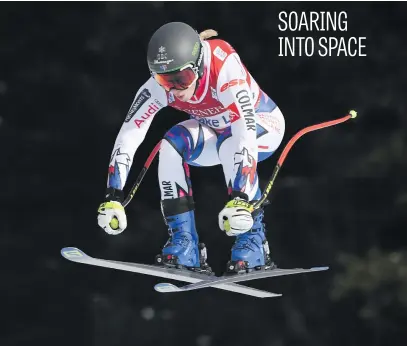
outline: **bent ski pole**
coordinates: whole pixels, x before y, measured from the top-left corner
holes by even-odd
[[[321,123],[306,127],[295,134],[290,140],[285,147],[279,158],[277,163],[260,199],[253,204],[253,209],[258,209],[264,202],[269,194],[272,188],[277,175],[280,169],[283,164],[288,153],[296,141],[305,134],[314,131],[339,124],[357,116],[357,112],[355,110],[351,110],[348,115],[334,120]]]
[[[357,111],[351,110],[348,115],[344,117],[330,121],[325,122],[313,125],[305,128],[301,130],[294,135],[287,144],[284,149],[278,160],[271,177],[261,197],[253,206],[254,209],[258,209],[264,201],[265,201],[271,190],[277,175],[288,153],[296,141],[306,133],[314,131],[339,124],[357,116]],[[129,193],[122,205],[125,207],[129,204],[141,183],[147,171],[154,159],[160,148],[161,141],[156,144],[153,150],[148,157],[143,167]]]
[[[144,165],[135,182],[126,198],[122,204],[125,208],[127,206],[134,196],[145,175],[147,171],[154,159],[156,155],[160,149],[161,141],[159,141],[156,145],[153,150],[148,157]]]

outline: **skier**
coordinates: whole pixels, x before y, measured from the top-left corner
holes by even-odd
[[[167,106],[186,112],[190,118],[172,127],[163,137],[160,148],[158,174],[161,193],[161,209],[171,236],[156,259],[159,263],[169,266],[183,267],[197,271],[211,271],[206,261],[206,250],[199,240],[195,224],[193,195],[188,165],[201,166],[222,165],[230,199],[218,216],[219,228],[229,236],[237,236],[231,251],[231,258],[227,265],[227,272],[237,273],[275,267],[271,259],[263,223],[264,209],[260,208],[253,212],[250,202],[257,200],[261,197],[257,172],[257,163],[271,156],[281,143],[285,129],[285,121],[280,109],[261,89],[249,72],[232,46],[223,40],[212,38],[218,35],[216,31],[209,29],[199,34],[187,24],[179,22],[171,22],[160,27],[151,38],[148,45],[147,61],[152,76],[138,91],[130,108],[116,139],[110,161],[105,202],[98,209],[98,224],[109,234],[118,235],[128,226],[123,205],[123,190],[135,152],[144,139],[149,127],[158,111]],[[115,230],[111,225],[112,218],[117,218],[118,226]]]

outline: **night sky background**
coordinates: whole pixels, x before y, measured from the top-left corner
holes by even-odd
[[[407,83],[407,3],[374,3],[168,2],[20,3],[0,2],[0,135],[1,169],[0,212],[1,306],[0,345],[155,346],[159,345],[212,346],[385,346],[405,346],[407,342]],[[360,114],[356,120],[307,135],[295,144],[277,178],[265,218],[273,258],[281,268],[330,265],[327,272],[253,281],[246,285],[283,294],[281,298],[259,299],[210,288],[182,294],[161,294],[152,290],[159,278],[72,263],[60,257],[60,248],[74,245],[94,257],[150,264],[167,239],[167,231],[160,213],[156,161],[127,209],[129,227],[121,236],[110,236],[97,226],[97,207],[103,201],[109,160],[114,141],[138,88],[150,77],[145,59],[148,40],[156,29],[168,21],[185,21],[199,31],[212,27],[235,48],[261,87],[280,107],[286,119],[286,136],[276,155],[258,165],[262,187],[266,183],[285,144],[302,127],[344,116],[353,107]],[[209,263],[218,275],[224,270],[234,238],[224,236],[217,226],[217,215],[227,199],[221,166],[205,168],[191,167],[198,231],[208,249]],[[366,57],[278,57],[278,36],[366,36]],[[278,12],[283,11],[348,11],[348,31],[323,33],[279,33]],[[151,150],[169,128],[188,116],[167,108],[156,116],[148,135],[137,152],[125,193],[133,182]]]

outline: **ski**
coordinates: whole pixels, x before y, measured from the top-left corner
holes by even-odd
[[[314,267],[309,269],[298,268],[294,269],[277,269],[258,271],[254,271],[249,273],[241,274],[230,275],[218,277],[209,277],[207,280],[195,283],[180,287],[169,283],[160,283],[155,285],[155,289],[160,292],[168,293],[172,292],[176,292],[189,291],[208,287],[212,287],[216,286],[220,284],[227,284],[239,282],[259,279],[271,277],[275,277],[289,275],[306,273],[322,271],[329,269],[329,267]]]
[[[213,277],[214,279],[210,280],[210,275],[196,273],[191,271],[167,268],[144,264],[115,261],[95,258],[87,255],[81,250],[75,247],[67,247],[62,249],[61,250],[61,255],[66,259],[74,262],[96,266],[131,272],[154,276],[169,279],[186,282],[194,284],[202,282],[211,281],[210,286],[219,289],[247,295],[259,298],[278,297],[282,295],[249,287],[229,282],[224,283],[220,282],[211,283],[222,277]],[[172,284],[159,284],[155,286],[156,291],[164,293],[165,292],[175,292],[174,288],[170,287],[167,291],[165,287]],[[156,288],[159,285],[159,289]]]

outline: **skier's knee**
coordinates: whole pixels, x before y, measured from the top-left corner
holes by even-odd
[[[185,159],[185,154],[188,152],[189,146],[193,143],[190,132],[183,126],[175,125],[164,135],[164,142],[168,142],[168,144],[174,148],[178,153],[180,155]],[[165,150],[163,147],[160,149]]]

